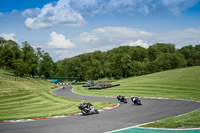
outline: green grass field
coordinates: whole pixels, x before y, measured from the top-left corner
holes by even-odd
[[[128,97],[134,95],[132,96],[145,97],[163,97],[173,99],[182,99],[189,100],[200,101],[200,66],[195,66],[197,67],[192,67],[180,69],[171,70],[137,77],[133,77],[125,79],[120,80],[115,82],[112,82],[112,84],[120,84],[120,86],[107,89],[99,90],[88,90],[87,88],[81,87],[80,86],[75,88],[74,92],[78,94],[93,96],[112,96],[123,95]],[[152,127],[165,127],[169,128],[186,127],[200,127],[200,110],[193,112],[186,115],[170,118],[151,124],[145,126]]]
[[[80,94],[92,96],[116,96],[120,94],[123,95],[130,97],[128,96],[150,97],[165,97],[175,99],[180,99],[193,100],[200,101],[200,67],[198,66],[199,67],[194,67],[179,69],[166,71],[137,77],[133,77],[120,80],[116,81],[117,82],[112,82],[112,84],[120,84],[120,86],[107,89],[99,90],[88,90],[88,88],[82,87],[76,87],[74,90],[75,93]]]
[[[62,97],[56,96],[50,93],[51,89],[50,88],[55,85],[47,81],[41,80],[36,80],[29,78],[29,80],[26,80],[26,78],[20,78],[16,80],[15,79],[12,74],[7,72],[5,74],[1,69],[0,71],[0,121],[9,120],[25,119],[32,118],[45,117],[49,116],[50,113],[52,115],[50,116],[64,115],[69,114],[80,113],[80,110],[76,107],[80,104],[80,100],[68,99]],[[94,102],[90,102],[98,109],[113,105],[116,105],[116,103],[108,103]]]

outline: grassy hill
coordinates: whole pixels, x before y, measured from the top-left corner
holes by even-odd
[[[128,78],[124,79],[114,82],[111,83],[114,84],[120,84],[120,86],[107,89],[99,90],[88,90],[87,88],[81,87],[76,87],[74,90],[75,93],[86,95],[95,96],[116,96],[120,94],[123,95],[128,96],[135,95],[133,96],[146,97],[163,97],[175,99],[183,99],[200,101],[200,66],[195,66],[197,67],[193,67],[178,69],[172,70],[141,76]]]
[[[50,93],[51,89],[50,88],[55,85],[45,80],[37,80],[30,78],[20,78],[16,77],[11,73],[0,70],[0,121],[7,120],[27,119],[29,118],[48,117],[50,112],[52,116],[61,115],[63,115],[76,113],[80,113],[80,110],[76,107],[80,104],[80,100],[76,100],[68,99],[56,96]],[[109,106],[114,105],[114,103],[108,103],[92,102],[96,108],[103,108]]]

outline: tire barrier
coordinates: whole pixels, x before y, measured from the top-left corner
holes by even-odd
[[[60,82],[56,84],[59,86],[66,86],[71,84],[69,83],[60,83]]]
[[[120,86],[120,84],[115,84],[117,85],[108,86],[100,87],[96,87],[88,88],[89,90],[93,90],[97,89],[98,90],[105,89],[113,87]]]
[[[51,89],[59,88],[57,87],[59,86],[55,86],[51,87]]]

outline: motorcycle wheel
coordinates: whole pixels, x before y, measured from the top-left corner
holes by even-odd
[[[89,112],[87,110],[83,109],[81,111],[83,115],[89,115]]]
[[[99,114],[99,111],[95,109],[95,114]]]
[[[141,101],[138,99],[137,101],[137,105],[142,105]]]

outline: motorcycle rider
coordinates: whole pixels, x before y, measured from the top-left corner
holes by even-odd
[[[82,107],[83,106],[89,109],[90,109],[91,104],[89,103],[85,103],[83,100],[81,103]]]
[[[118,94],[117,99],[120,100],[121,103],[124,99],[124,96],[119,95]]]
[[[100,113],[98,111],[98,109],[97,111],[91,103],[86,103],[83,101],[82,100],[80,106],[77,107],[81,110],[81,111],[83,115],[96,114]]]
[[[81,105],[83,105],[84,107],[85,103],[84,101],[83,101],[81,101]]]
[[[142,104],[141,100],[137,97],[131,96],[131,100],[134,104],[138,105],[142,105]]]

